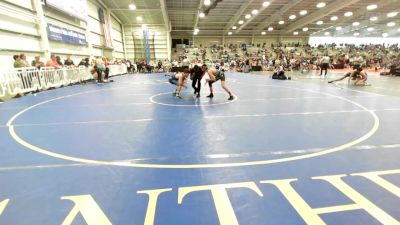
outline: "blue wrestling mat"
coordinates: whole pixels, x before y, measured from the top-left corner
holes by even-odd
[[[77,85],[39,93],[8,101],[0,105],[0,225],[7,225],[240,225],[351,225],[400,224],[400,98],[314,83],[272,80],[268,76],[232,73],[226,72],[228,86],[236,97],[233,101],[227,101],[228,96],[220,86],[220,82],[214,83],[215,97],[211,99],[204,97],[209,94],[208,86],[203,85],[201,98],[195,98],[191,87],[182,90],[182,100],[171,95],[175,89],[162,74],[140,75],[128,75],[114,78],[114,83]]]

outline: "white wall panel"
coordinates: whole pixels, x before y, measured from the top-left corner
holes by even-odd
[[[151,26],[147,28],[149,29],[149,33],[151,40],[154,36],[154,45],[150,46],[152,52],[154,52],[156,59],[163,59],[168,58],[168,53],[167,34],[164,27],[156,26]],[[125,41],[126,41],[125,45],[127,52],[127,58],[131,60],[135,58],[135,51],[138,53],[144,53],[144,48],[143,44],[135,47],[133,38],[138,39],[143,39],[143,32],[141,27],[124,26],[125,34]]]
[[[298,43],[296,42],[304,43],[304,42],[306,43],[307,42],[307,38],[303,37],[283,37],[281,40],[282,43]]]
[[[98,20],[99,20],[98,9],[97,5],[94,3],[90,1],[88,1],[88,15]]]
[[[81,29],[85,29],[86,26],[84,22],[83,22],[79,19],[68,15],[64,13],[50,7],[44,7],[44,13],[47,21],[59,26],[64,27],[64,26],[69,29],[77,27],[78,29],[83,28]]]
[[[207,47],[212,44],[222,45],[222,37],[204,37],[196,38],[195,36],[194,41],[195,46],[199,46],[202,45],[202,47]],[[193,39],[189,39],[190,41]],[[173,38],[174,40],[174,37]]]
[[[1,39],[0,44],[0,49],[5,49],[18,50],[25,51],[23,50],[30,51],[40,51],[41,48],[39,39],[35,37],[17,34],[6,32],[0,31],[0,35]]]
[[[113,52],[113,58],[120,59],[124,59],[125,57],[123,52]]]
[[[100,46],[101,45],[104,43],[104,37],[100,35],[94,33],[90,33],[89,38],[91,44],[92,42],[92,44]]]
[[[102,56],[103,54],[103,53],[102,49],[97,48],[93,48],[92,54],[94,55],[92,56]]]
[[[113,29],[112,28],[111,33],[112,39],[116,40],[120,42],[124,42],[122,40],[122,33]]]
[[[122,32],[122,29],[120,24],[112,15],[111,17],[111,24],[112,28],[120,32]]]
[[[61,54],[64,55],[68,54],[75,55],[90,55],[89,51],[87,46],[72,45],[59,42],[50,41],[50,45],[51,53]]]
[[[31,0],[6,0],[4,1],[9,2],[22,7],[29,9],[33,9],[32,3]]]
[[[123,46],[123,44],[121,42],[113,41],[113,45],[114,51],[121,52],[123,52],[124,51]]]
[[[11,14],[7,12],[3,12],[0,8],[0,29],[6,30],[9,31],[25,33],[26,34],[39,35],[36,24],[35,25],[34,21],[30,22],[23,20],[20,19],[14,15],[8,15]]]
[[[87,20],[88,24],[89,30],[93,32],[98,34],[102,34],[103,32],[102,33],[101,23],[98,21],[90,17],[89,16],[88,22]]]

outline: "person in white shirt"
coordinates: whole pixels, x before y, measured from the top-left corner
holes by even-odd
[[[178,61],[176,60],[175,59],[172,63],[173,68],[174,67],[178,67],[179,65]]]
[[[322,76],[322,73],[324,69],[325,71],[325,76],[327,75],[327,71],[329,66],[330,61],[330,57],[327,55],[326,55],[322,57],[321,62],[321,71],[320,76]]]
[[[182,67],[186,69],[189,69],[190,63],[189,59],[185,56],[182,62]]]

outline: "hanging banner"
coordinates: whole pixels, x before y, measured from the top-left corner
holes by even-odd
[[[51,24],[48,24],[47,28],[48,32],[48,39],[52,41],[57,41],[69,44],[78,45],[87,45],[86,35],[85,34],[74,31],[56,26]]]
[[[144,46],[145,54],[145,59],[147,64],[151,63],[150,62],[151,57],[150,56],[149,36],[149,32],[147,28],[145,29],[143,29]]]

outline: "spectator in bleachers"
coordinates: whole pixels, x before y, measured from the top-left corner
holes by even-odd
[[[85,58],[83,59],[82,59],[78,65],[78,66],[82,66],[89,67],[90,63],[89,62],[89,58]]]
[[[357,52],[356,55],[353,60],[353,66],[355,69],[359,67],[361,67],[359,68],[363,67],[364,63],[365,62],[363,57],[361,56],[360,52]]]
[[[29,67],[30,65],[27,60],[26,57],[26,55],[24,54],[20,54],[21,61],[23,62],[25,66],[23,67]]]
[[[55,55],[51,55],[51,59],[47,61],[46,66],[47,67],[60,68],[60,66],[57,61],[57,59]]]
[[[75,65],[72,59],[71,60],[71,55],[67,55],[67,59],[64,60],[64,65],[67,66],[75,66]]]
[[[133,73],[134,71],[134,66],[130,60],[126,60],[126,64],[128,73]]]
[[[179,62],[177,60],[173,60],[172,62],[172,66],[175,67],[179,67]]]
[[[157,69],[158,71],[156,72],[162,72],[163,64],[162,66],[162,62],[160,59],[157,64]]]
[[[21,68],[26,67],[26,66],[25,62],[23,62],[20,56],[21,55],[14,55],[13,57],[14,61],[14,65],[13,63],[14,68]]]
[[[182,67],[186,69],[189,69],[190,62],[188,58],[187,59],[186,55],[182,61]]]
[[[57,62],[60,67],[63,67],[63,64],[61,60],[60,56],[56,56],[56,58]]]
[[[31,66],[36,67],[37,69],[41,69],[39,68],[44,67],[44,63],[40,60],[40,56],[35,56],[35,59],[32,61]]]

